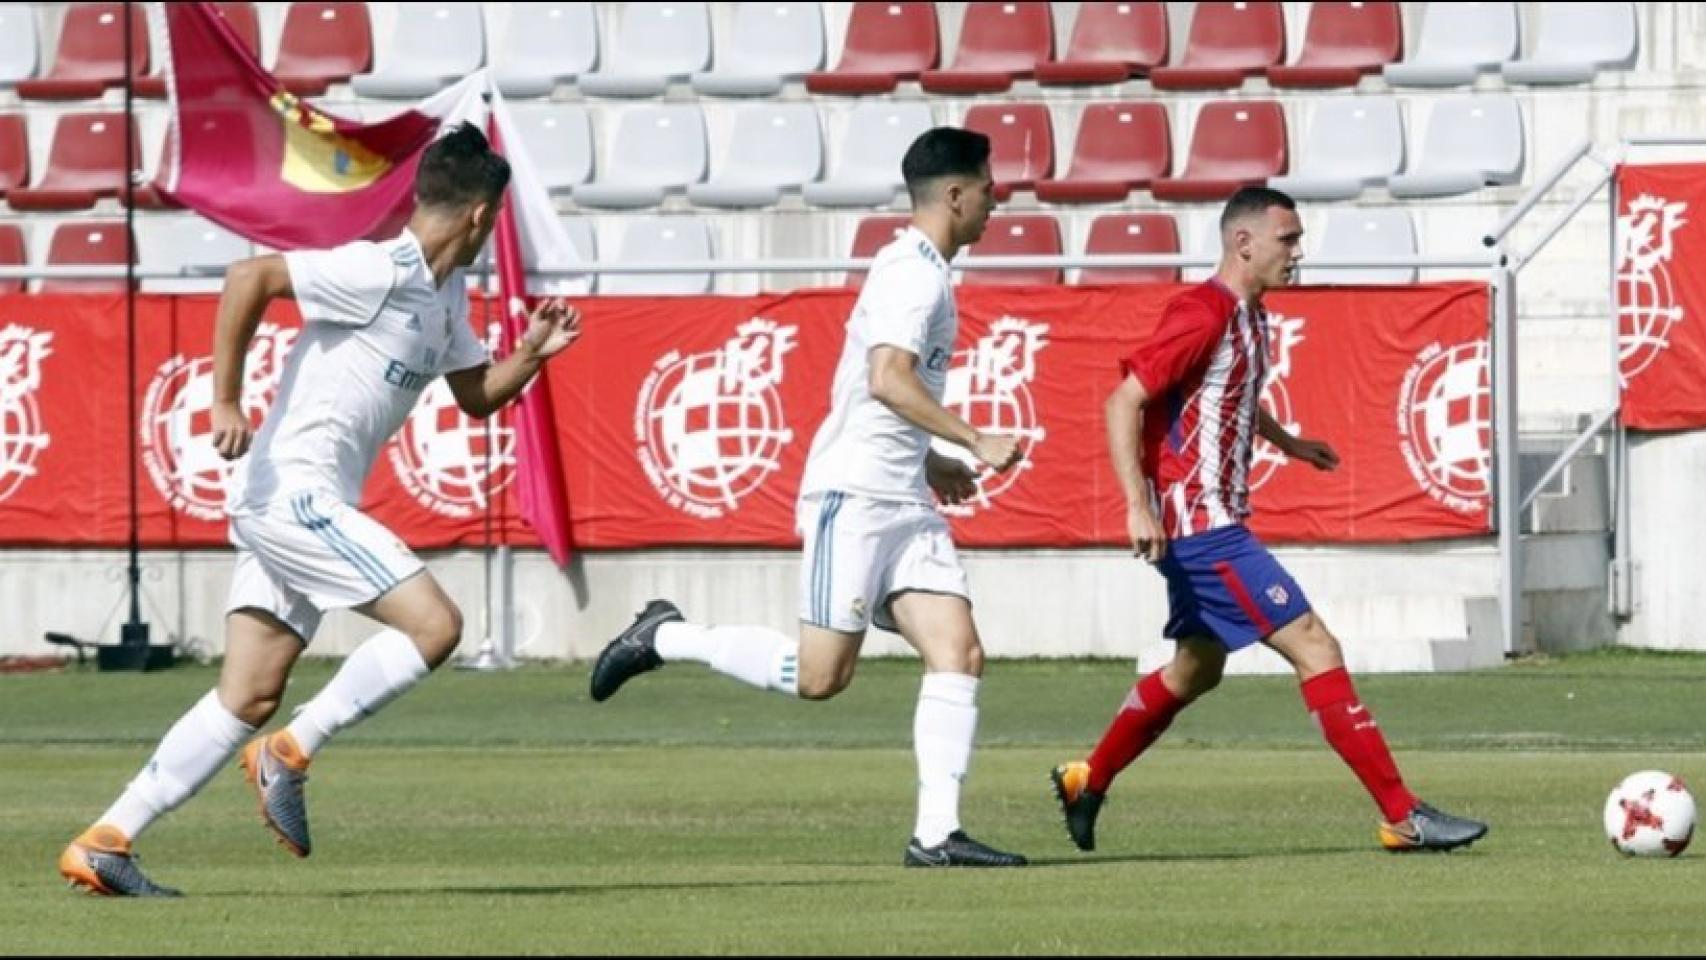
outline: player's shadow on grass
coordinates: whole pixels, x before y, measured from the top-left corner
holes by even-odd
[[[558,896],[687,891],[713,891],[718,889],[820,887],[866,884],[874,882],[856,879],[780,880],[745,880],[682,882],[638,882],[616,883],[459,885],[413,887],[384,890],[371,889],[324,891],[309,896],[345,898],[390,898],[422,895],[513,896]]]
[[[1105,854],[1087,853],[1076,856],[1044,857],[1033,857],[1028,861],[1031,867],[1091,866],[1101,864],[1126,863],[1175,863],[1285,859],[1316,856],[1328,856],[1377,850],[1367,845],[1320,847],[1250,851],[1147,853]]]

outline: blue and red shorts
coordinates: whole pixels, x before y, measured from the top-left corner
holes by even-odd
[[[1167,582],[1170,613],[1163,635],[1174,640],[1208,636],[1219,641],[1229,650],[1237,650],[1266,638],[1312,609],[1307,599],[1292,577],[1244,525],[1232,525],[1168,542],[1166,554],[1156,566]]]

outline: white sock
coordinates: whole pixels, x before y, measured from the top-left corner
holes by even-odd
[[[150,824],[188,799],[221,769],[255,730],[230,713],[218,699],[217,690],[210,691],[168,730],[148,762],[98,822],[112,825],[129,839],[135,840]]]
[[[936,846],[960,828],[959,801],[962,784],[966,776],[977,724],[976,692],[980,680],[969,675],[950,673],[926,673],[921,686],[914,724],[914,736],[919,778],[919,799],[915,836],[924,847]]]
[[[655,637],[656,649],[660,658],[667,662],[682,660],[703,663],[717,671],[753,686],[797,696],[798,642],[773,629],[760,626],[709,626],[671,621],[660,626]]]
[[[388,629],[372,637],[347,657],[343,665],[320,693],[298,709],[287,728],[307,756],[311,757],[335,734],[367,717],[423,679],[430,671],[413,642],[401,632]]]

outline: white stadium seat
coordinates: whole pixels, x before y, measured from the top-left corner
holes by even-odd
[[[646,217],[629,222],[624,233],[618,262],[635,263],[710,260],[714,254],[709,225],[703,219],[686,217]],[[599,288],[601,294],[654,295],[693,295],[709,293],[712,287],[712,276],[709,272],[679,274],[609,274],[601,276]]]
[[[591,180],[595,169],[595,156],[591,122],[587,109],[579,105],[557,104],[518,104],[512,107],[511,112],[531,159],[545,186],[553,193],[564,193]]]
[[[598,5],[584,2],[523,2],[510,4],[510,16],[502,46],[493,56],[493,73],[498,87],[505,96],[514,98],[547,97],[558,84],[570,83],[597,66],[599,55]]]
[[[869,102],[860,104],[851,114],[838,167],[831,176],[820,182],[806,184],[802,191],[807,204],[828,207],[855,207],[888,205],[903,185],[899,164],[906,150],[919,135],[934,125],[930,107],[922,102]]]
[[[1342,97],[1321,99],[1315,109],[1306,144],[1291,174],[1270,179],[1267,185],[1302,200],[1344,200],[1358,197],[1364,189],[1381,185],[1404,167],[1406,149],[1403,123],[1398,101],[1391,97]]]
[[[620,30],[612,54],[600,69],[582,75],[576,83],[583,94],[590,96],[621,97],[649,97],[662,95],[672,81],[685,81],[692,75],[707,68],[711,59],[711,38],[708,12],[704,3],[630,3],[623,5]]]
[[[822,170],[822,138],[816,108],[809,104],[776,104],[745,107],[736,117],[728,154],[719,173],[705,183],[690,185],[686,191],[692,204],[719,207],[761,207],[776,204],[784,190],[795,189],[819,176]]]
[[[1517,6],[1514,2],[1437,2],[1427,4],[1415,55],[1400,63],[1386,65],[1383,70],[1386,81],[1395,86],[1451,87],[1470,84],[1480,72],[1497,70],[1501,64],[1516,57],[1519,47],[1519,26]]]
[[[1634,3],[1624,2],[1541,3],[1539,38],[1532,56],[1504,64],[1502,70],[1506,82],[1524,84],[1571,84],[1589,82],[1599,69],[1628,69],[1633,67],[1639,50],[1639,34]]]
[[[821,69],[825,56],[825,36],[822,10],[819,3],[771,3],[751,2],[738,4],[730,38],[718,51],[714,70],[692,74],[691,87],[699,94],[727,96],[769,96],[778,93],[787,81],[802,79],[807,73]]]
[[[1485,186],[1516,183],[1521,179],[1525,157],[1525,141],[1520,106],[1514,97],[1502,94],[1441,99],[1434,105],[1421,152],[1410,173],[1393,176],[1387,184],[1392,194],[1398,197],[1448,196],[1470,192]]]
[[[1336,208],[1328,210],[1319,245],[1312,255],[1324,258],[1347,258],[1363,256],[1411,256],[1417,252],[1415,229],[1410,211],[1400,207],[1377,208]],[[1306,258],[1303,282],[1310,284],[1391,284],[1414,283],[1418,271],[1408,267],[1321,269],[1310,270]]]
[[[353,76],[350,81],[354,92],[363,97],[391,99],[414,99],[426,97],[479,68],[485,63],[485,41],[481,4],[472,2],[398,3],[396,25],[386,62],[373,72]]]
[[[573,197],[577,205],[610,208],[633,208],[659,205],[667,193],[704,179],[708,160],[704,117],[698,105],[674,104],[630,108],[622,117],[604,174],[592,183],[574,188]]]

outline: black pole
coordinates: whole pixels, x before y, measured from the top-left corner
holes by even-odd
[[[118,647],[101,647],[96,656],[101,670],[147,670],[171,665],[174,653],[169,646],[151,647],[149,625],[141,619],[140,530],[136,379],[137,358],[135,204],[134,178],[136,173],[133,157],[136,152],[134,117],[133,3],[129,0],[123,4],[122,36],[124,48],[123,94],[124,112],[124,174],[121,195],[124,207],[125,290],[127,424],[124,433],[127,442],[129,523],[128,552],[129,620],[122,625]]]
[[[129,535],[128,580],[130,588],[130,616],[122,637],[124,644],[147,643],[147,627],[141,623],[140,602],[139,515],[136,425],[136,349],[134,217],[134,201],[132,155],[134,148],[132,2],[126,0],[123,11],[125,152],[123,194],[125,213],[125,295],[127,338],[127,413],[129,501]]]

